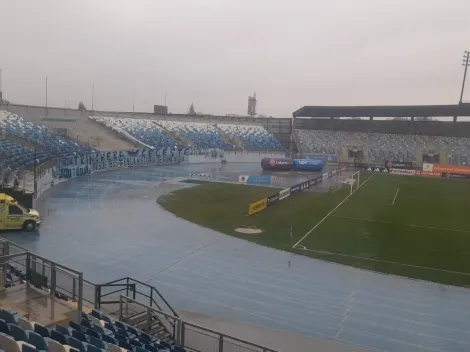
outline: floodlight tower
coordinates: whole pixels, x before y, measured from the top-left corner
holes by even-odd
[[[464,91],[466,79],[467,71],[467,69],[469,65],[470,53],[469,51],[465,51],[464,54],[462,64],[463,67],[464,65],[464,72],[462,85],[460,97],[459,102],[459,104],[462,104],[462,102]]]

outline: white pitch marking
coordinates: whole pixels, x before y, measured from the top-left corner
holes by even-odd
[[[323,222],[337,209],[345,202],[358,190],[370,180],[375,174],[373,174],[368,178],[352,192],[342,201],[334,208],[323,218],[311,229],[291,248],[295,248],[297,246],[311,233]]]
[[[324,254],[355,258],[385,263],[395,264],[400,266],[411,267],[429,270],[436,271],[444,272],[463,275],[470,276],[470,273],[455,271],[435,268],[402,263],[378,259],[351,255],[339,253],[320,250],[308,249],[309,248],[303,250]]]
[[[395,203],[399,190],[399,189],[398,187],[394,197],[393,202],[391,203],[392,207]]]
[[[367,219],[354,217],[335,215],[330,215],[333,217],[348,219],[362,221],[383,223],[392,224],[405,226],[422,228],[432,230],[436,230],[454,232],[470,233],[470,231],[469,230],[465,230],[453,229],[430,226],[429,226],[410,224],[403,223],[390,221],[383,220]]]

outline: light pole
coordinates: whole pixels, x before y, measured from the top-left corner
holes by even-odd
[[[464,65],[464,73],[461,91],[460,97],[459,104],[462,104],[463,95],[464,93],[465,83],[466,79],[467,69],[469,65],[470,53],[469,51],[465,51],[464,54],[462,64],[463,67]]]

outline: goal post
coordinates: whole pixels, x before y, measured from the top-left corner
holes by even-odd
[[[350,192],[351,194],[359,187],[360,183],[360,172],[358,171],[356,172],[350,176],[352,182],[350,182],[351,188],[350,187]]]

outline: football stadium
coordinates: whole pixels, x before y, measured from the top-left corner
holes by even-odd
[[[292,118],[267,119],[250,117],[168,115],[64,109],[7,103],[0,106],[2,203],[0,345],[6,351],[149,351],[250,351],[269,352],[292,351],[469,351],[470,345],[469,312],[470,263],[470,229],[466,217],[470,204],[470,123],[458,121],[457,116],[470,116],[470,104],[439,106],[329,107],[306,106],[294,112]],[[421,116],[455,116],[453,122],[417,120]],[[382,116],[408,116],[407,120],[373,120]],[[337,117],[370,116],[359,121]]]

